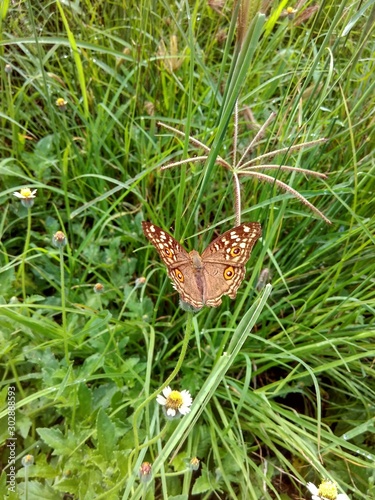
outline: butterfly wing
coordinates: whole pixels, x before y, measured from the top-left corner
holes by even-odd
[[[245,276],[245,265],[249,258],[254,245],[261,235],[261,225],[255,222],[242,224],[226,232],[222,235],[216,238],[204,251],[202,255],[202,259],[204,266],[204,303],[209,306],[216,307],[221,304],[223,295],[228,295],[231,299],[235,298],[238,289]]]
[[[196,275],[197,271],[193,265],[193,262],[188,252],[169,234],[157,226],[149,222],[143,221],[142,226],[144,234],[155,247],[160,257],[166,266],[168,274],[175,288],[180,295],[182,300],[190,304],[197,309],[203,307],[203,285],[200,286],[202,280],[196,279]],[[195,252],[198,256],[198,263],[200,259],[199,253]]]

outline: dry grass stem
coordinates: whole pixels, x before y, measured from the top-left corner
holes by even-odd
[[[204,156],[198,156],[192,157],[165,165],[164,164],[161,168],[161,170],[166,170],[174,167],[183,165],[187,163],[194,162],[200,162],[207,161],[205,160],[209,157],[206,155]]]
[[[260,169],[258,170],[269,169],[276,169],[284,171],[293,171],[316,177],[318,177],[323,179],[327,179],[328,177],[327,175],[322,173],[309,170],[298,167],[296,167],[285,165],[271,164],[265,165],[261,164],[263,165],[259,165],[248,167],[245,169],[241,168],[241,173],[250,171]]]
[[[237,168],[236,167],[237,155],[238,134],[238,101],[237,99],[235,103],[234,114],[234,123],[233,144],[233,169]]]
[[[281,189],[290,193],[300,201],[308,207],[315,213],[321,217],[326,223],[331,224],[331,221],[320,211],[312,204],[297,191],[289,186],[289,185],[271,176],[257,172],[240,172],[244,175],[249,175],[253,176],[262,181],[265,181],[275,185]]]
[[[191,136],[189,136],[189,142],[190,142],[194,145],[201,148],[208,153],[210,152],[210,148],[198,140]],[[185,133],[173,127],[163,123],[164,122],[157,122],[157,125],[165,128],[169,130],[174,132],[176,134],[182,136],[180,137],[185,137]]]
[[[276,114],[274,111],[269,117],[266,121],[261,127],[249,145],[246,149],[238,163],[238,167],[240,167],[245,157],[251,152],[253,148],[263,137],[265,133],[265,131],[271,121],[275,118]]]
[[[331,224],[330,220],[303,196],[299,192],[292,188],[287,184],[273,177],[257,171],[258,170],[275,170],[302,173],[309,176],[317,177],[323,179],[328,178],[325,174],[297,167],[287,165],[269,164],[251,165],[255,162],[258,162],[267,158],[271,158],[279,154],[289,153],[304,148],[309,148],[326,141],[326,139],[320,139],[279,149],[254,158],[242,164],[245,157],[251,151],[254,146],[263,136],[267,126],[274,118],[276,114],[272,113],[260,129],[245,151],[237,165],[236,161],[238,134],[238,107],[236,102],[234,117],[233,158],[233,166],[221,157],[217,155],[216,163],[222,166],[231,172],[233,176],[234,190],[234,204],[236,225],[241,224],[241,208],[240,175],[253,176],[259,180],[271,183],[275,185],[279,188],[291,194],[310,209],[327,223]],[[164,170],[190,163],[203,162],[207,160],[211,149],[200,141],[189,135],[189,142],[193,145],[204,150],[209,154],[192,157],[162,166],[161,169]],[[186,137],[184,133],[173,127],[158,121],[158,125],[165,128],[182,137]]]
[[[209,156],[206,155],[202,156],[196,156],[187,158],[187,159],[161,166],[161,170],[165,170],[173,167],[182,165],[191,162],[199,162],[206,161],[208,157]],[[227,169],[231,171],[233,171],[233,170],[230,164],[226,162],[223,158],[219,157],[216,158],[216,163],[221,165]]]
[[[241,198],[240,181],[238,176],[237,173],[233,172],[234,191],[235,197],[235,225],[238,226],[241,224]]]
[[[161,167],[161,170],[169,169],[175,166],[178,166],[185,163],[192,162],[203,161],[207,160],[208,156],[199,156],[195,157],[191,157],[187,159],[172,163]],[[198,140],[191,136],[189,136],[189,142],[195,146],[200,148],[204,150],[205,152],[210,153],[211,149],[207,146]],[[157,122],[158,126],[161,126],[167,129],[172,131],[178,135],[185,137],[185,134],[177,129],[161,122]],[[229,170],[232,170],[232,166],[225,160],[221,157],[217,155],[216,162]]]
[[[293,152],[302,149],[313,147],[317,145],[328,141],[326,138],[322,138],[304,143],[298,144],[288,147],[282,148],[278,150],[272,151],[251,159],[245,163],[240,166],[241,170],[246,168],[254,162],[263,160],[266,158],[272,158],[279,154],[283,154],[289,152]]]

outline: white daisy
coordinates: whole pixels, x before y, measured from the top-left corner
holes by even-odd
[[[35,198],[35,194],[37,191],[37,189],[36,189],[32,191],[28,188],[23,188],[19,191],[21,192],[14,192],[13,194],[20,199],[26,199]]]
[[[319,487],[319,488],[310,482],[306,485],[312,495],[312,500],[350,500],[346,494],[337,494],[337,488],[336,484],[329,480],[323,480]]]
[[[27,208],[31,208],[33,206],[34,202],[35,195],[37,191],[37,189],[36,189],[32,191],[28,188],[23,188],[19,190],[21,191],[19,192],[14,192],[13,195],[20,199],[23,206]]]
[[[190,411],[190,407],[193,401],[189,391],[187,390],[180,391],[172,390],[168,385],[162,392],[163,395],[158,395],[156,399],[159,404],[163,406],[163,409],[167,417],[172,418],[176,418],[182,415],[187,415]]]

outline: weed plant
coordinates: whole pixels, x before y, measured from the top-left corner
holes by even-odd
[[[326,477],[353,500],[375,498],[375,442],[374,321],[375,293],[374,210],[375,8],[373,2],[346,1],[313,3],[189,1],[36,2],[2,2],[1,7],[0,221],[1,461],[0,494],[13,499],[118,499],[136,498],[309,499],[308,481],[317,485]],[[157,254],[142,233],[141,220],[149,220],[173,234],[186,248],[202,250],[214,238],[239,222],[260,221],[263,235],[253,250],[245,278],[234,301],[225,296],[219,308],[204,307],[196,314],[183,311]],[[167,385],[177,391],[188,390],[193,398],[190,414],[167,421],[156,398]],[[245,160],[260,175],[241,175],[234,167],[245,152]],[[32,205],[12,194],[26,188],[36,192]],[[15,391],[15,424],[12,432],[10,392]],[[313,211],[294,196],[298,193],[319,211]],[[322,176],[305,175],[300,168]]]

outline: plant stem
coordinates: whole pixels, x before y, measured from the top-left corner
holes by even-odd
[[[67,327],[66,312],[66,306],[65,285],[64,262],[63,252],[63,248],[61,247],[59,248],[60,258],[60,272],[61,294],[61,302],[62,320],[62,324],[64,340],[64,349],[67,366],[69,365],[69,360],[68,337]]]
[[[26,283],[25,266],[26,256],[29,246],[30,242],[31,230],[31,208],[28,208],[27,225],[27,229],[25,242],[24,249],[22,256],[21,264],[18,272],[18,276],[17,277],[21,276],[22,284],[22,292],[23,300],[25,303],[26,297]]]

